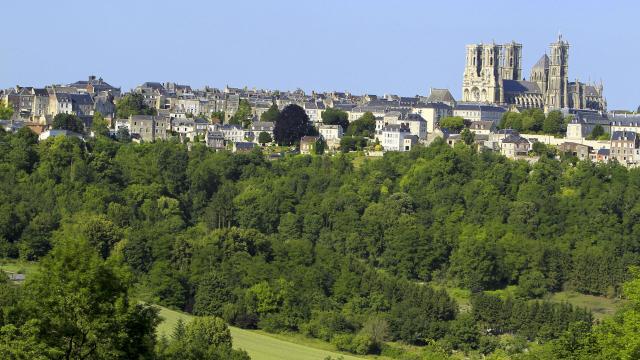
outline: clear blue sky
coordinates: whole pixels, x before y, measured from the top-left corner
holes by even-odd
[[[603,80],[610,109],[619,108],[635,109],[640,103],[640,74],[638,70],[640,26],[637,21],[640,5],[632,1],[426,1],[350,1],[346,0],[284,1],[235,0],[231,1],[147,0],[64,1],[37,0],[33,1],[10,1],[2,5],[4,33],[0,55],[0,87],[29,86],[73,82],[94,74],[125,90],[145,81],[172,81],[200,87],[205,85],[289,89],[350,91],[354,93],[392,93],[409,96],[428,93],[430,87],[447,87],[459,98],[466,43],[515,40],[523,44],[523,72],[528,78],[530,68],[545,51],[560,31],[570,43],[570,79]]]

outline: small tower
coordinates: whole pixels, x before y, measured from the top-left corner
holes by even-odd
[[[501,75],[503,80],[521,80],[522,78],[521,57],[522,59],[522,45],[513,41],[513,42],[502,45],[501,57],[500,61],[501,65]]]
[[[568,57],[569,43],[563,40],[561,34],[559,34],[557,42],[550,44],[549,71],[549,77],[546,96],[546,106],[549,108],[556,109],[568,107]]]

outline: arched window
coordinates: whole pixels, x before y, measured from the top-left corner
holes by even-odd
[[[511,67],[513,67],[513,58],[511,57],[509,61],[510,68]]]

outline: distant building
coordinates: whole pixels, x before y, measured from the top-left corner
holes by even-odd
[[[129,129],[130,135],[139,135],[140,139],[144,141],[151,142],[157,140],[163,140],[167,139],[168,133],[170,130],[170,122],[169,118],[146,115],[132,115],[129,119]]]
[[[384,151],[409,151],[418,140],[417,136],[412,135],[408,127],[400,124],[390,124],[383,127],[378,136],[379,139]]]
[[[506,111],[504,108],[497,106],[483,104],[465,103],[459,103],[453,110],[453,116],[459,116],[470,122],[483,121],[490,121],[497,125]]]
[[[509,158],[515,158],[519,156],[526,156],[531,149],[531,145],[529,141],[519,135],[513,134],[503,139],[499,142],[500,146],[500,150],[501,154]]]
[[[580,160],[590,160],[590,153],[592,152],[593,148],[587,145],[571,142],[564,142],[557,147],[559,152],[566,154],[577,157]]]
[[[611,139],[610,154],[610,159],[615,160],[624,165],[634,165],[638,163],[640,159],[640,139],[635,132],[627,131],[615,131],[612,135]]]
[[[208,131],[206,135],[205,140],[207,147],[208,147],[215,150],[220,150],[225,149],[225,145],[224,136],[222,132],[220,131]]]
[[[300,141],[300,154],[317,154],[318,151],[321,144],[322,139],[318,136],[303,136]]]

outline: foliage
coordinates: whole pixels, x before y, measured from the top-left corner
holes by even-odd
[[[4,312],[13,314],[7,319],[11,322],[2,328],[1,335],[2,341],[0,347],[12,348],[20,354],[15,357],[83,359],[89,357],[95,359],[152,359],[155,342],[154,329],[158,322],[157,311],[149,306],[131,304],[128,297],[130,278],[125,270],[117,265],[117,260],[104,261],[87,241],[80,239],[64,238],[55,246],[50,254],[42,260],[39,271],[30,275],[23,292],[15,306],[3,308]]]
[[[465,126],[463,117],[458,116],[452,116],[448,117],[445,117],[441,119],[439,124],[441,128],[447,129],[453,132],[460,132],[464,127]]]
[[[475,139],[475,133],[471,132],[468,128],[464,128],[461,133],[461,137],[465,144],[467,145],[471,145],[474,143]]]
[[[155,109],[150,107],[144,103],[144,95],[137,93],[129,93],[117,100],[116,105],[116,114],[118,118],[128,118],[133,115],[156,115],[157,113]]]
[[[219,111],[215,112],[212,112],[211,114],[211,118],[212,122],[217,123],[223,123],[225,120],[226,119],[224,111]]]
[[[280,145],[291,145],[299,142],[301,137],[309,134],[310,130],[309,118],[303,108],[297,105],[293,104],[285,107],[281,112],[275,124],[274,133],[275,141]]]
[[[233,124],[240,125],[245,128],[249,126],[252,120],[253,116],[251,106],[247,99],[240,99],[239,103],[238,108],[234,114],[229,120],[229,124]]]
[[[279,116],[280,112],[277,105],[275,103],[270,106],[268,110],[261,115],[260,120],[264,122],[276,122]]]
[[[345,132],[345,136],[360,137],[373,137],[375,130],[376,125],[375,120],[376,122],[375,116],[370,112],[365,112],[362,116],[349,124]]]
[[[71,114],[60,113],[56,115],[53,119],[52,126],[53,129],[59,129],[66,130],[82,134],[84,131],[84,124],[80,118],[75,115]]]
[[[93,116],[92,125],[92,129],[93,131],[96,135],[107,136],[109,135],[109,124],[108,122],[100,112],[96,111]]]
[[[349,124],[348,118],[348,114],[344,111],[339,109],[333,108],[328,108],[322,112],[321,116],[323,124],[330,125],[339,125],[345,130],[348,128]]]
[[[176,360],[180,359],[195,360],[249,360],[250,358],[246,352],[232,349],[232,341],[230,332],[226,324],[222,319],[215,317],[197,317],[186,324],[178,322],[173,332],[172,340],[164,347],[159,348],[158,358],[165,360]]]
[[[343,136],[340,140],[340,149],[342,152],[346,152],[360,150],[364,149],[368,145],[368,141],[366,137],[356,136]]]
[[[2,120],[6,120],[11,119],[12,115],[13,117],[14,112],[13,108],[7,104],[3,103],[5,102],[0,102],[0,119]]]
[[[564,344],[592,344],[597,333],[570,326],[574,322],[592,323],[589,313],[568,306],[528,299],[564,289],[614,298],[622,294],[622,284],[629,279],[628,267],[639,263],[640,171],[616,165],[559,160],[542,155],[536,164],[512,161],[496,154],[476,152],[468,146],[450,147],[440,139],[402,154],[390,152],[374,160],[343,153],[332,157],[288,156],[273,162],[258,154],[235,154],[211,151],[201,144],[186,145],[171,141],[137,144],[102,137],[86,140],[58,137],[39,143],[33,133],[23,130],[12,134],[0,131],[0,250],[8,256],[29,259],[60,258],[57,248],[71,239],[77,242],[64,259],[68,267],[46,265],[55,270],[28,280],[38,283],[37,291],[27,283],[24,288],[28,301],[16,296],[34,315],[23,316],[16,303],[2,304],[1,326],[8,326],[4,340],[27,352],[61,348],[59,340],[31,335],[47,326],[58,333],[60,324],[75,330],[79,324],[67,324],[68,309],[60,309],[60,292],[82,305],[79,314],[127,332],[117,321],[131,318],[134,306],[126,303],[132,280],[142,298],[205,316],[216,316],[238,326],[277,332],[300,332],[329,341],[351,339],[352,351],[384,352],[384,339],[426,346],[424,352],[462,351],[485,354],[495,348],[510,355],[526,351],[526,339],[534,339],[542,347],[564,336]],[[515,288],[515,298],[488,295],[472,299],[469,309],[472,320],[458,313],[458,306],[446,292],[432,289],[426,282],[445,282],[476,291]],[[611,339],[633,329],[621,314],[602,329],[613,349],[618,345]],[[79,291],[94,282],[117,295],[96,291]],[[124,352],[122,344],[114,344],[110,349]],[[118,265],[122,260],[135,277]],[[153,342],[146,337],[138,343],[147,345]],[[46,323],[26,322],[45,318]],[[504,336],[514,339],[503,345]]]
[[[527,133],[540,133],[552,135],[562,135],[566,130],[565,119],[560,111],[551,111],[545,116],[544,112],[540,109],[534,108],[536,109],[527,109],[520,112],[508,112],[504,113],[502,118],[498,127],[501,129],[512,129]]]
[[[259,143],[264,145],[264,144],[272,142],[273,140],[270,134],[266,132],[260,132],[258,136],[258,141]]]

